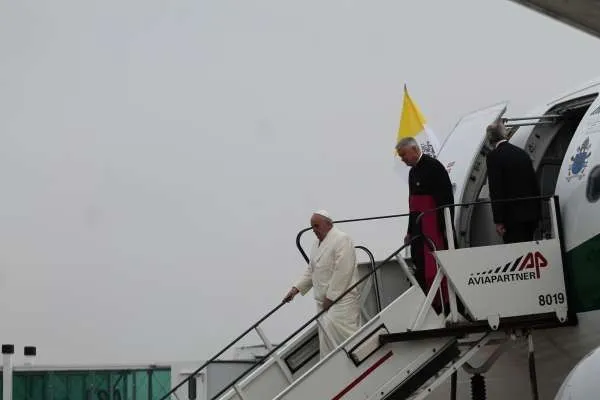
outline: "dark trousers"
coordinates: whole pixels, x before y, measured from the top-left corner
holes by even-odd
[[[532,241],[534,238],[534,234],[537,227],[537,222],[531,222],[526,222],[516,223],[510,224],[506,224],[505,227],[506,230],[503,236],[503,240],[505,244],[512,243]]]
[[[428,290],[426,283],[425,274],[424,240],[419,237],[411,242],[410,249],[411,247],[411,257],[415,267],[415,277],[421,288],[426,295]]]
[[[425,294],[426,295],[428,294],[429,288],[426,282],[425,275],[425,241],[420,238],[416,238],[411,244],[411,257],[415,267],[415,277],[419,285]],[[456,296],[457,304],[457,310],[470,321],[470,318],[466,315],[464,306],[460,299]],[[450,304],[444,301],[444,312],[445,316],[448,316],[450,312]],[[434,302],[432,306],[439,315],[442,311],[442,307]],[[430,252],[429,245],[426,250]]]

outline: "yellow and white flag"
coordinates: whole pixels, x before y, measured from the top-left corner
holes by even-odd
[[[397,135],[396,143],[406,137],[412,137],[420,144],[422,152],[433,157],[437,157],[440,145],[439,141],[436,135],[428,128],[426,119],[421,112],[408,93],[406,85],[404,85],[404,97],[399,129]],[[396,155],[395,168],[404,178],[408,183],[408,172],[410,168]]]

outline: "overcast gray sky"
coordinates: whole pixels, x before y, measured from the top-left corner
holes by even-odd
[[[338,219],[406,212],[406,188],[393,171],[393,147],[398,124],[404,82],[441,139],[463,113],[502,100],[510,100],[512,116],[597,75],[600,56],[598,40],[504,0],[321,1],[239,0],[154,0],[42,1],[0,1],[0,307],[2,343],[37,344],[41,363],[135,362],[207,358],[279,301],[305,266],[294,245],[295,233],[307,225],[312,210],[325,207]],[[404,222],[348,228],[357,243],[369,246],[381,260],[398,246],[404,234]],[[276,336],[292,330],[315,311],[311,296],[286,307],[267,331]]]

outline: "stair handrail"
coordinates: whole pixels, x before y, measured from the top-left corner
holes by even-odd
[[[269,359],[269,357],[277,351],[298,334],[315,321],[322,315],[328,311],[326,310],[322,310],[306,322],[299,328],[282,341],[275,347],[261,358],[261,359],[256,365],[245,371],[226,387],[224,388],[218,393],[208,400],[215,400],[229,390],[258,366]],[[358,280],[344,292],[334,300],[332,301],[331,306],[335,304],[360,284],[368,278],[408,246],[410,245],[410,242],[404,244],[390,255],[370,272]]]
[[[381,302],[379,288],[378,278],[376,273],[373,273],[374,285],[376,304],[378,314],[381,310]],[[366,246],[359,245],[354,248],[359,249],[365,252],[369,258],[369,260],[371,271],[374,271],[375,267],[375,259],[373,254]]]
[[[337,224],[347,223],[352,222],[358,222],[376,220],[406,217],[410,216],[410,211],[409,213],[395,214],[371,217],[365,217],[332,221],[332,223]],[[301,242],[301,238],[303,234],[311,230],[310,226],[299,231],[296,237],[296,246],[301,255],[308,264],[309,258],[303,248]],[[368,255],[370,259],[371,264],[374,266],[375,261],[372,252],[363,246],[355,246],[355,248],[364,250]],[[380,304],[379,292],[378,287],[376,286],[377,300]],[[377,286],[377,276],[375,274],[375,280]],[[420,213],[417,218],[419,219],[423,213]],[[379,312],[381,309],[380,305],[378,305]],[[426,240],[431,239],[425,237]]]
[[[216,399],[232,388],[242,379],[270,358],[274,353],[278,351],[293,338],[324,314],[328,310],[321,310],[291,334],[287,338],[280,342],[269,351],[254,365],[250,368],[246,370],[211,398],[210,400]],[[160,400],[165,400],[191,379],[195,377],[199,372],[213,362],[234,344],[265,320],[288,302],[283,301],[275,307],[250,328],[232,342],[209,360],[204,363],[166,393]],[[347,294],[367,279],[384,265],[408,246],[411,242],[406,242],[371,271],[358,280],[338,297],[332,301],[332,306],[340,300]]]
[[[485,200],[478,200],[470,202],[447,204],[433,208],[425,210],[419,213],[415,221],[419,223],[423,216],[426,214],[442,210],[446,208],[463,207],[474,205],[486,204],[490,204],[510,202],[514,202],[526,200],[548,200],[552,198],[558,198],[558,196],[554,194],[546,195],[532,196],[511,198],[507,199]]]
[[[395,218],[408,217],[411,213],[404,213],[400,214],[395,214],[387,215],[372,217],[364,217],[352,219],[337,220],[331,222],[334,224],[340,224],[354,222],[358,222],[374,220],[388,219]],[[296,237],[296,244],[297,248],[306,262],[309,263],[309,258],[303,248],[300,242],[302,235],[312,229],[310,226],[299,231]]]
[[[367,221],[396,218],[407,217],[411,214],[409,213],[404,213],[400,214],[394,214],[371,217],[366,217],[338,220],[331,221],[334,224],[341,224],[346,223]],[[310,226],[299,231],[296,237],[296,246],[301,255],[308,264],[309,258],[303,248],[301,242],[302,235],[312,229]],[[374,285],[375,291],[377,312],[381,312],[381,302],[379,286],[377,274],[373,274],[374,278]],[[362,250],[367,253],[370,261],[372,272],[375,265],[375,261],[373,253],[367,248],[361,245],[359,245],[354,248]]]
[[[263,322],[280,309],[285,303],[282,302],[276,306],[263,316],[259,320],[253,324],[241,334],[232,341],[215,355],[206,361],[185,379],[173,388],[166,394],[160,400],[168,399],[166,398],[171,395],[193,377],[196,375],[210,364],[217,360],[219,357],[227,351],[240,340],[257,327]]]

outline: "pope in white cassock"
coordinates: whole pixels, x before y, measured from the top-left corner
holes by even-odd
[[[297,284],[293,286],[283,300],[287,302],[292,300],[297,293],[304,295],[312,288],[318,311],[328,310],[319,317],[321,323],[319,328],[320,356],[322,358],[358,330],[360,323],[359,293],[358,288],[354,288],[332,306],[333,301],[359,280],[355,249],[352,239],[345,233],[333,226],[332,220],[325,210],[315,212],[311,218],[311,227],[317,238],[312,247],[308,268]]]

